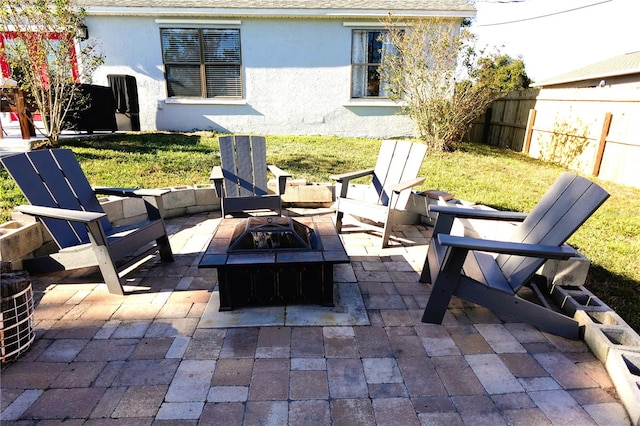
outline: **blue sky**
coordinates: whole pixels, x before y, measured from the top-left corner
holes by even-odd
[[[502,46],[500,50],[514,57],[523,57],[528,75],[536,82],[615,56],[640,50],[640,0],[476,0],[477,16],[471,30],[478,35],[479,45]]]

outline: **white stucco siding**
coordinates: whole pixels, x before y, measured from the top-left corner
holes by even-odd
[[[122,74],[135,76],[137,84],[139,99],[141,130],[157,130],[157,125],[158,101],[166,98],[166,91],[163,72],[159,30],[153,18],[113,17],[88,17],[85,22],[89,29],[90,37],[99,40],[102,51],[105,56],[105,64],[95,72],[93,84],[108,85],[107,74]]]
[[[404,136],[413,134],[413,123],[405,116],[397,114],[400,109],[384,101],[367,102],[365,107],[350,101],[351,55],[351,28],[344,26],[342,20],[284,19],[242,19],[240,25],[242,65],[244,98],[232,101],[205,99],[201,100],[167,99],[163,73],[159,31],[160,27],[153,18],[92,17],[86,21],[92,36],[102,39],[107,61],[98,72],[94,81],[98,84],[106,84],[106,74],[130,74],[136,77],[139,91],[141,126],[143,130],[210,130],[267,134],[311,134],[378,137]],[[369,106],[377,102],[380,106]]]

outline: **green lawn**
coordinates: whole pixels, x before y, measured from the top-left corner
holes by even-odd
[[[211,165],[219,164],[217,140],[211,132],[182,134],[156,133],[108,136],[64,141],[65,146],[74,150],[92,185],[133,186],[150,188],[207,183]],[[428,178],[421,189],[440,189],[454,194],[457,198],[491,206],[501,210],[529,211],[564,168],[538,161],[521,154],[477,144],[464,144],[457,152],[427,155],[420,174]],[[598,181],[612,196],[578,231],[568,242],[594,262],[586,286],[621,315],[636,331],[640,328],[640,190],[602,181]],[[375,163],[380,141],[355,138],[281,136],[267,138],[269,162],[291,173],[295,179],[304,178],[313,182],[328,182],[330,174],[370,167]],[[11,206],[24,201],[5,171],[0,169],[0,189],[2,196],[0,207],[0,221],[7,220]]]

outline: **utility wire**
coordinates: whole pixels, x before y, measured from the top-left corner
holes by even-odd
[[[503,25],[533,20],[548,17],[570,12],[606,3],[613,1],[614,0],[605,0],[599,2],[586,5],[574,8],[556,12],[543,15],[516,20],[497,23],[485,24],[479,24],[475,26],[479,27],[483,27]]]

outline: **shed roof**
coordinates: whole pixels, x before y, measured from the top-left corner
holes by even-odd
[[[626,54],[606,59],[547,79],[534,84],[531,86],[546,86],[596,79],[603,79],[607,77],[621,76],[640,73],[640,51]]]
[[[153,11],[170,10],[180,11],[180,14],[188,14],[190,9],[194,13],[219,13],[227,15],[276,15],[329,16],[356,15],[364,17],[368,15],[377,16],[390,12],[404,15],[427,16],[445,16],[468,17],[475,16],[475,7],[467,0],[76,0],[76,4],[86,9],[89,14],[108,14],[110,10],[118,10],[135,14],[142,14]]]

